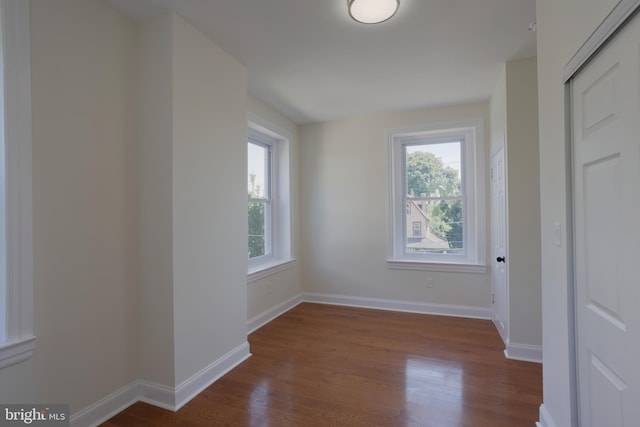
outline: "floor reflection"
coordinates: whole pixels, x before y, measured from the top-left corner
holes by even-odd
[[[269,384],[269,380],[265,379],[253,388],[249,400],[249,407],[250,427],[269,427],[269,415],[268,411],[269,405],[269,395],[270,389]]]
[[[409,356],[406,361],[405,372],[405,404],[407,425],[418,425],[422,426],[441,425],[451,426],[462,425],[461,419],[464,396],[463,369],[460,364],[453,362],[413,356]]]

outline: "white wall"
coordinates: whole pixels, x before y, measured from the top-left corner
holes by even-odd
[[[141,270],[141,322],[143,379],[165,386],[178,387],[189,378],[246,342],[246,232],[246,69],[176,14],[165,14],[142,24],[140,50],[140,170],[141,216],[140,220]]]
[[[307,125],[301,127],[301,172],[303,287],[306,292],[377,298],[436,304],[446,304],[485,308],[490,308],[490,289],[489,274],[470,274],[391,270],[386,266],[387,253],[388,169],[387,158],[388,148],[386,129],[478,118],[484,119],[486,133],[485,138],[486,160],[488,156],[489,102],[478,103],[401,112],[385,113]],[[426,277],[434,278],[434,288],[426,288]]]
[[[573,357],[571,345],[573,339],[572,286],[568,279],[569,271],[568,241],[567,236],[570,195],[567,189],[570,159],[565,136],[565,94],[562,82],[563,69],[572,54],[572,42],[575,19],[569,11],[569,0],[537,0],[538,84],[539,110],[541,222],[541,261],[543,340],[543,366],[544,406],[541,411],[542,426],[577,426],[575,407],[575,391],[573,373]],[[553,225],[556,221],[561,223],[561,247],[554,246]]]
[[[137,284],[136,121],[136,30],[134,25],[98,0],[32,0],[31,5],[33,143],[34,318],[37,341],[34,356],[25,362],[0,370],[0,402],[69,402],[73,413],[137,378]]]
[[[177,15],[172,15],[173,45],[173,213],[174,317],[176,378],[177,385],[237,347],[246,342],[247,205],[246,192],[247,131],[246,124],[247,71],[243,66]]]
[[[537,87],[536,62],[535,57],[521,60],[507,62],[503,67],[500,77],[491,97],[491,151],[493,152],[504,140],[507,166],[507,218],[508,224],[507,257],[509,291],[509,327],[505,339],[509,345],[523,345],[540,347],[542,343],[540,267],[540,209],[539,186]]]
[[[540,273],[540,211],[538,113],[537,78],[537,62],[535,57],[506,63],[507,125],[507,181],[509,228],[508,235],[509,294],[510,324],[510,343],[537,346],[542,344],[541,296]]]
[[[281,303],[297,296],[302,292],[301,285],[300,232],[300,182],[299,167],[300,155],[299,131],[297,125],[265,103],[249,95],[248,100],[248,110],[249,120],[254,120],[259,124],[289,139],[290,146],[291,180],[290,187],[292,214],[292,256],[297,260],[293,267],[286,270],[247,284],[247,301],[248,319],[250,320],[272,309]]]
[[[171,87],[173,51],[170,47],[172,42],[171,16],[167,14],[142,25],[139,30],[139,83],[138,163],[139,209],[138,234],[140,267],[139,282],[140,377],[150,382],[170,386],[175,384],[175,373],[173,369],[174,361],[173,259],[172,158],[173,126],[172,85]]]

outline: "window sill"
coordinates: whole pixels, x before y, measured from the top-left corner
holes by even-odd
[[[487,266],[483,264],[457,263],[443,263],[419,261],[389,259],[387,263],[388,268],[392,269],[403,270],[433,271],[440,272],[465,273],[477,273],[481,274],[487,272]]]
[[[21,340],[0,346],[0,369],[24,361],[31,357],[34,351],[36,338],[33,336]]]
[[[247,283],[251,283],[272,275],[286,270],[292,268],[295,264],[295,257],[290,259],[282,259],[272,260],[262,263],[250,266],[248,270],[247,279]]]

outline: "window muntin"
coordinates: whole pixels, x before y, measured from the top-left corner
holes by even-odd
[[[422,269],[444,271],[486,272],[485,255],[484,169],[483,126],[481,120],[468,120],[440,125],[430,125],[389,131],[389,163],[390,167],[388,264],[390,268],[407,269]],[[422,236],[414,236],[414,222],[421,222]]]
[[[272,242],[271,238],[272,230],[272,176],[273,154],[272,145],[250,138],[248,144],[248,256],[250,260],[262,257],[269,257],[272,253]]]

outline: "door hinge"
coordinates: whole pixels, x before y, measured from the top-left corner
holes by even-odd
[[[492,304],[495,304],[495,296],[493,292],[492,295]]]

